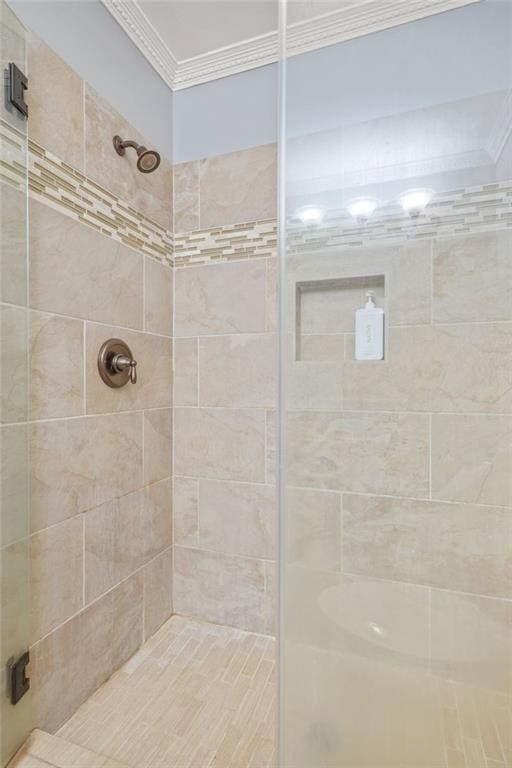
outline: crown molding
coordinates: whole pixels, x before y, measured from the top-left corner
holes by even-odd
[[[174,88],[173,84],[175,80],[179,64],[176,58],[146,16],[136,0],[102,0],[103,4],[141,52],[170,88]]]
[[[171,89],[178,90],[273,63],[278,60],[278,31],[256,37],[197,56],[178,61],[145,15],[137,0],[101,0],[105,6]],[[286,46],[289,57],[369,34],[439,13],[475,3],[481,0],[354,0],[346,7],[309,20],[288,25]]]

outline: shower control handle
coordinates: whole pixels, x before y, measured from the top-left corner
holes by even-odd
[[[98,371],[104,383],[108,386],[114,388],[119,388],[124,386],[128,383],[136,384],[137,380],[137,361],[135,360],[129,347],[123,340],[116,338],[111,338],[103,343],[98,354]]]
[[[131,383],[134,384],[137,382],[137,373],[136,369],[137,363],[134,359],[122,354],[118,354],[113,357],[111,364],[112,369],[117,373],[121,373],[129,367],[129,378]]]

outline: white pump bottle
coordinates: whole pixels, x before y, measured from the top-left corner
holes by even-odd
[[[366,295],[367,300],[364,308],[356,310],[355,329],[355,354],[356,360],[382,360],[384,357],[384,310],[376,306],[373,296],[373,292],[368,291]]]

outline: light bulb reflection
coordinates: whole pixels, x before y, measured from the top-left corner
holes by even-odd
[[[323,219],[325,214],[325,210],[321,207],[317,206],[305,206],[297,211],[295,215],[303,224],[316,224],[321,223]]]
[[[366,222],[373,214],[378,206],[378,201],[373,198],[357,198],[347,203],[347,211],[357,222],[362,223]]]
[[[386,633],[384,629],[380,626],[374,622],[370,622],[369,625],[374,634],[380,637],[384,637]]]
[[[418,217],[432,200],[434,193],[431,189],[413,189],[405,192],[399,197],[399,201],[404,211],[412,217]]]

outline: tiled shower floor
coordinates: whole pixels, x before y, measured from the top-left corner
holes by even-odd
[[[264,768],[275,763],[276,688],[275,681],[275,641],[271,638],[181,617],[174,616],[117,672],[87,701],[57,733],[58,737],[111,759],[86,765],[83,757],[78,761],[67,760],[65,767],[92,768],[121,764],[130,768]],[[52,765],[51,754],[44,753],[45,765]]]

